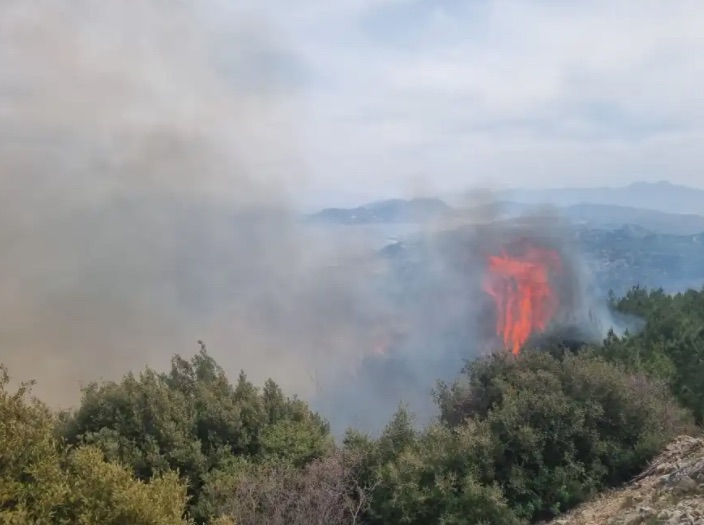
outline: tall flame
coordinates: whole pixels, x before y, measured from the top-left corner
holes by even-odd
[[[491,256],[488,261],[488,269],[484,285],[485,291],[495,299],[497,317],[496,328],[497,335],[501,336],[506,347],[511,349],[514,354],[518,353],[531,334],[545,329],[558,308],[558,298],[551,286],[550,273],[561,270],[561,262],[557,253],[553,251],[529,246],[518,256],[510,256],[504,253],[500,256]]]

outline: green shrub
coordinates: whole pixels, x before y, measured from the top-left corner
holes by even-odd
[[[611,335],[597,352],[614,362],[622,363],[630,370],[644,371],[651,375],[664,379],[680,402],[692,411],[698,424],[704,423],[704,346],[704,290],[693,290],[673,295],[667,295],[661,290],[650,291],[636,287],[619,299],[612,298],[613,307],[619,312],[636,316],[645,321],[644,329],[638,333],[619,338]]]
[[[461,379],[451,385],[440,385],[436,397],[441,410],[441,421],[460,434],[478,470],[478,480],[486,485],[497,483],[519,516],[533,520],[553,516],[579,503],[599,489],[625,481],[638,472],[665,443],[687,427],[689,417],[675,403],[664,384],[639,375],[628,374],[622,368],[589,354],[567,355],[558,360],[547,352],[527,352],[518,357],[502,354],[468,363]]]
[[[118,464],[106,462],[101,451],[93,447],[81,447],[69,454],[67,461],[68,487],[68,499],[72,512],[66,512],[69,523],[105,524],[162,525],[170,525],[191,522],[182,518],[184,514],[187,500],[186,487],[179,479],[175,472],[169,472],[154,478],[148,483],[135,479],[130,471]]]
[[[186,504],[186,488],[173,472],[155,478],[148,484],[134,478],[130,471],[119,465],[106,462],[100,450],[84,446],[70,452],[54,439],[54,419],[44,405],[28,398],[28,385],[22,385],[14,395],[7,391],[8,378],[5,369],[0,366],[0,494],[0,523],[23,525],[67,525],[71,524],[102,525],[171,525],[189,523],[183,517]]]
[[[108,459],[128,466],[140,479],[148,480],[162,473],[175,471],[188,481],[194,516],[200,523],[210,517],[198,513],[198,501],[207,473],[240,456],[263,462],[266,458],[289,461],[299,466],[325,455],[331,445],[327,423],[299,400],[286,398],[273,381],[268,381],[262,390],[255,388],[242,373],[235,385],[230,384],[224,372],[203,349],[189,362],[176,355],[173,360],[170,372],[163,374],[147,369],[138,376],[129,373],[119,382],[94,383],[84,389],[81,405],[72,413],[64,416],[60,431],[69,443],[95,445],[105,453]]]
[[[377,441],[351,431],[345,438],[345,447],[362,455],[357,475],[370,490],[369,507],[363,522],[371,525],[422,524],[433,523],[450,524],[481,523],[496,525],[518,525],[520,521],[507,503],[498,485],[479,483],[476,468],[466,446],[457,433],[439,425],[433,425],[420,432],[414,431],[412,419],[405,409],[400,408]]]

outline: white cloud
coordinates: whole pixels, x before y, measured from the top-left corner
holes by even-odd
[[[276,44],[282,72],[277,78],[297,102],[300,118],[294,131],[301,143],[301,153],[314,188],[365,193],[402,193],[419,176],[433,178],[431,186],[442,190],[491,182],[497,185],[541,185],[620,184],[642,179],[664,179],[704,187],[704,159],[699,152],[704,144],[704,4],[699,0],[584,0],[576,3],[556,0],[299,0],[262,0],[243,9],[244,2],[211,0],[213,28],[227,35],[235,23],[241,29],[243,11],[258,20],[251,37],[262,31]]]

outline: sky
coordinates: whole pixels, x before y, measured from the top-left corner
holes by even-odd
[[[662,180],[704,187],[702,146],[704,142],[704,5],[700,0],[582,0],[578,2],[547,0],[262,0],[247,11],[254,36],[265,32],[273,45],[261,78],[291,100],[297,111],[295,138],[306,176],[306,191],[319,196],[402,194],[457,191],[475,187],[547,187],[613,185]],[[223,0],[209,4],[224,35],[233,19],[242,19],[239,3]]]

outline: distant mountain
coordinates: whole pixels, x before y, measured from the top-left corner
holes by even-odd
[[[530,189],[516,189],[499,192],[498,199],[524,203],[540,204],[549,203],[562,207],[585,203],[630,207],[634,207],[671,213],[696,214],[704,215],[704,190],[677,185],[665,181],[654,183],[639,182],[623,187],[572,188],[561,188],[540,190]]]
[[[418,224],[434,220],[470,217],[480,217],[511,218],[530,211],[543,202],[539,200],[535,203],[500,201],[465,210],[451,207],[442,200],[429,198],[408,200],[396,199],[380,201],[353,208],[327,208],[310,216],[309,219],[317,223],[351,225],[375,225],[409,223]],[[615,229],[628,225],[643,228],[657,234],[668,234],[691,235],[704,232],[704,214],[700,215],[689,213],[672,213],[639,207],[585,202],[571,205],[556,205],[562,215],[575,225],[604,229]]]
[[[338,224],[364,224],[387,223],[420,223],[432,220],[451,212],[452,208],[443,201],[435,198],[418,198],[410,200],[394,199],[380,201],[353,208],[327,208],[308,217],[311,221]]]
[[[692,235],[704,232],[704,214],[673,213],[638,207],[585,202],[571,205],[554,205],[560,215],[567,219],[576,226],[586,226],[608,230],[629,226],[639,227],[658,234],[669,234]],[[495,218],[512,218],[528,213],[544,205],[544,201],[533,204],[507,201],[500,201],[493,204],[471,209],[471,216],[490,216],[491,212]]]
[[[658,234],[669,234],[692,235],[704,232],[704,215],[669,213],[653,210],[623,206],[585,203],[561,208],[561,212],[575,225],[587,225],[594,228],[609,229],[616,229],[628,225],[639,227]]]

